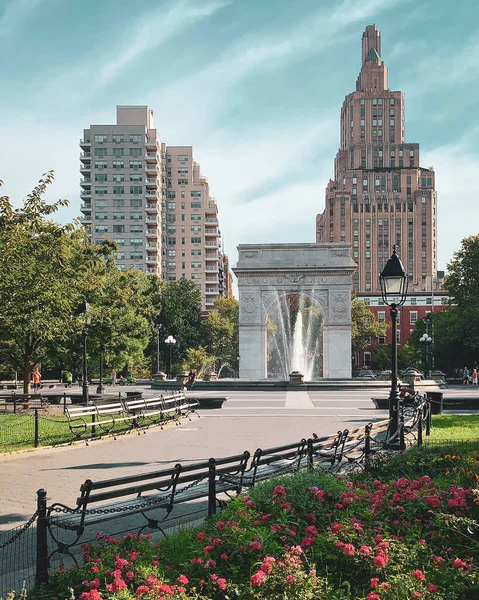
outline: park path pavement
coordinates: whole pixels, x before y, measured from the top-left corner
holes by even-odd
[[[0,530],[10,529],[26,521],[36,509],[36,491],[41,488],[47,489],[49,502],[59,502],[74,505],[80,486],[87,478],[104,479],[166,468],[178,462],[203,460],[242,452],[246,449],[253,453],[257,447],[269,447],[291,442],[311,435],[313,431],[319,435],[327,435],[348,426],[357,427],[371,419],[385,418],[385,411],[372,411],[369,404],[363,413],[356,402],[348,410],[342,401],[336,400],[334,415],[330,407],[332,401],[326,401],[327,410],[317,409],[311,400],[297,396],[286,399],[285,393],[278,396],[258,394],[255,399],[250,395],[230,395],[230,399],[221,410],[200,411],[201,419],[192,414],[191,421],[184,419],[179,427],[171,424],[164,429],[151,428],[144,434],[133,434],[93,441],[87,446],[82,442],[69,446],[39,449],[0,457]]]
[[[191,421],[184,419],[180,426],[170,425],[163,430],[152,428],[144,434],[132,434],[90,442],[87,447],[84,442],[57,448],[43,448],[33,451],[0,456],[0,531],[10,529],[26,521],[36,509],[36,491],[41,488],[47,489],[49,502],[60,502],[73,506],[81,484],[87,479],[104,479],[165,468],[178,462],[194,461],[240,453],[246,449],[252,453],[259,447],[270,447],[287,443],[309,436],[314,432],[321,436],[330,434],[347,427],[351,429],[364,425],[371,420],[379,420],[387,417],[387,410],[374,410],[371,400],[371,391],[352,392],[257,392],[228,392],[229,399],[220,410],[200,411],[201,419],[193,415]]]

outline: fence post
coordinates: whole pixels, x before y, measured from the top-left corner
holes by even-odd
[[[12,391],[13,403],[13,409],[14,415],[17,411],[17,402],[16,391],[14,391],[13,393]]]
[[[372,426],[371,422],[365,426],[365,449],[364,453],[365,459],[365,470],[369,470],[368,469],[370,465],[371,449],[371,439],[370,434]]]
[[[399,450],[401,451],[405,451],[406,449],[405,437],[404,432],[404,421],[402,413],[401,416],[400,423],[399,430],[400,428],[399,435]]]
[[[36,449],[39,445],[39,420],[38,409],[34,408],[34,446]]]
[[[431,405],[429,401],[427,401],[427,406],[426,425],[426,436],[429,436],[431,427],[432,420]]]
[[[38,515],[36,537],[36,566],[35,581],[36,585],[48,582],[48,551],[47,528],[48,523],[47,514],[47,492],[43,489],[37,490],[37,507]]]
[[[216,514],[216,462],[214,458],[209,458],[208,491],[208,515],[209,517]]]
[[[422,446],[423,442],[423,429],[422,416],[422,412],[419,417],[418,426],[418,446]]]
[[[63,412],[65,415],[66,411],[66,392],[64,392],[63,395]]]
[[[307,441],[307,468],[309,472],[313,472],[313,441],[310,437]]]
[[[92,439],[96,437],[96,428],[95,424],[96,420],[96,416],[95,413],[93,413],[91,419],[92,417],[92,422],[91,435]]]

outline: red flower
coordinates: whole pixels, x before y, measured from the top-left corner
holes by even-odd
[[[428,591],[433,592],[434,592],[438,591],[438,587],[437,586],[433,584],[429,584],[428,589]]]
[[[413,594],[413,596],[419,598],[423,598],[423,594],[417,591],[414,591]]]
[[[467,567],[467,563],[458,558],[456,558],[453,563],[452,565],[453,567],[458,569]]]
[[[79,600],[102,600],[102,598],[101,593],[97,591],[99,590],[93,589],[88,592],[84,592],[79,596]]]
[[[417,569],[413,573],[414,580],[415,579],[419,581],[423,581],[426,579],[424,574],[422,570]]]
[[[370,583],[370,587],[374,589],[375,588],[378,586],[379,582],[379,578],[371,578]]]
[[[200,542],[202,542],[203,541],[206,534],[204,533],[206,532],[198,532],[197,536],[197,540]]]
[[[131,581],[134,577],[134,572],[132,571],[127,571],[125,575],[126,579],[130,580]]]
[[[437,508],[440,504],[440,499],[437,497],[427,497],[425,500],[427,505],[433,508]]]
[[[139,596],[143,594],[147,594],[150,590],[150,588],[149,587],[145,585],[141,585],[140,587],[139,585],[136,591],[136,595]]]
[[[359,549],[359,554],[365,555],[369,555],[372,551],[372,549],[371,547],[366,545],[362,545]]]
[[[226,553],[222,553],[224,554],[221,554],[220,558],[223,560],[228,560],[228,555]]]
[[[266,580],[266,576],[264,572],[260,570],[260,571],[256,572],[250,579],[251,584],[253,587],[257,587],[261,585]]]
[[[381,600],[379,595],[377,593],[373,592],[369,592],[367,596],[366,595],[367,600]]]
[[[353,544],[344,544],[343,548],[342,546],[342,550],[346,556],[354,556],[355,552],[355,549]]]
[[[293,583],[294,581],[294,576],[291,574],[289,574],[288,576],[287,574],[286,581],[289,583]]]
[[[276,486],[273,491],[273,498],[276,497],[281,496],[279,497],[285,498],[286,496],[285,490],[283,486]]]
[[[330,529],[331,531],[331,533],[335,534],[339,532],[339,531],[343,529],[343,525],[339,523],[335,523],[333,524],[332,524]]]
[[[177,579],[178,582],[184,585],[187,585],[189,582],[188,578],[184,575],[182,573]]]

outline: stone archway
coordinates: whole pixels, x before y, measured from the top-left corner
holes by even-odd
[[[267,377],[266,317],[273,301],[278,295],[305,294],[321,307],[323,318],[323,377],[334,379],[351,378],[351,277],[357,267],[350,255],[351,248],[349,244],[334,243],[330,244],[270,244],[238,246],[239,258],[237,265],[233,270],[238,278],[240,313],[239,322],[240,378],[263,379]]]

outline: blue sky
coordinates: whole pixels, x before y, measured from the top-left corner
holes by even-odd
[[[479,91],[479,3],[475,0],[295,0],[144,0],[134,3],[129,0],[0,0],[0,177],[4,182],[3,191],[18,205],[45,170],[54,169],[57,176],[48,198],[68,198],[71,204],[58,217],[65,222],[79,215],[79,139],[90,124],[114,123],[116,104],[148,104],[153,110],[161,139],[171,145],[192,145],[220,208],[220,222],[226,250],[235,264],[237,243],[308,242],[315,241],[315,215],[323,210],[325,185],[333,173],[333,160],[339,144],[339,114],[344,95],[353,91],[361,63],[361,35],[367,24],[375,23],[382,33],[382,57],[389,68],[389,87],[406,93],[406,140],[421,143],[421,165],[435,168],[438,194],[439,268],[444,268],[464,236],[478,233],[479,129],[477,114]]]

